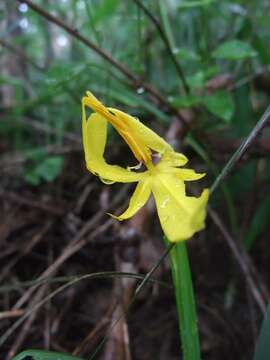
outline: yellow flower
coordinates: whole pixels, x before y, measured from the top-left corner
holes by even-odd
[[[82,130],[86,164],[89,171],[103,179],[109,182],[120,182],[124,183],[137,182],[136,188],[130,200],[128,209],[119,216],[111,215],[120,221],[130,218],[145,205],[152,192],[156,203],[158,214],[163,231],[170,241],[176,242],[188,239],[196,232],[204,228],[206,209],[209,193],[206,188],[198,198],[186,195],[184,181],[191,181],[201,179],[206,174],[197,174],[194,170],[182,168],[188,161],[184,154],[175,152],[167,142],[135,118],[117,109],[105,107],[92,93],[88,92],[82,99]],[[138,161],[145,166],[147,170],[143,172],[135,171],[136,167],[126,169],[119,166],[106,163],[104,154],[107,138],[107,127],[109,121],[128,145]],[[87,119],[86,112],[86,106],[94,111]],[[160,158],[157,163],[152,162],[155,157]]]

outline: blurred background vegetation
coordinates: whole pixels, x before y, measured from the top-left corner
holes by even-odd
[[[73,243],[71,252],[47,276],[68,275],[117,269],[124,272],[119,257],[119,238],[125,239],[128,225],[108,224],[108,228],[101,230],[106,218],[103,214],[123,189],[119,185],[104,188],[85,169],[81,141],[81,98],[88,89],[106,104],[117,107],[139,118],[173,143],[177,149],[186,152],[194,166],[208,174],[205,184],[210,185],[231,155],[254,126],[269,103],[270,87],[270,29],[269,25],[270,3],[266,0],[181,0],[127,0],[42,0],[29,1],[1,0],[0,5],[0,131],[1,169],[0,190],[1,205],[0,242],[3,265],[0,275],[0,282],[17,284],[12,293],[6,291],[0,304],[3,311],[31,308],[34,300],[29,296],[22,300],[24,291],[21,283],[41,276]],[[270,196],[269,189],[270,167],[270,133],[268,127],[261,133],[252,149],[243,157],[227,180],[211,199],[212,214],[206,231],[190,244],[190,249],[198,304],[204,359],[250,359],[269,290],[269,246]],[[99,324],[101,315],[109,305],[105,301],[112,288],[109,281],[79,288],[81,299],[89,297],[89,291],[103,298],[96,310],[90,298],[80,305],[76,292],[63,295],[67,311],[58,318],[57,311],[61,298],[34,315],[31,325],[24,326],[18,341],[15,332],[0,352],[8,358],[22,347],[42,347],[68,351],[83,355],[91,351],[85,344],[78,348],[84,337]],[[134,359],[177,359],[179,350],[172,293],[164,296],[164,288],[162,294],[151,292],[140,300],[141,307],[132,311],[130,353]],[[156,221],[144,214],[150,225],[130,224],[139,239],[128,245],[137,253],[133,265],[134,271],[147,271],[163,250],[156,244],[161,234]],[[130,165],[131,159],[116,134],[111,131],[108,157],[112,162]],[[20,315],[6,316],[0,325],[3,334]],[[40,298],[52,288],[48,284],[32,291]],[[145,312],[149,314],[150,329],[139,330],[144,324]],[[102,213],[93,226],[86,227],[100,209]],[[165,344],[158,355],[156,342],[163,338]],[[165,269],[159,276],[169,281],[169,271]],[[142,245],[140,239],[150,237],[155,245],[149,240]],[[257,290],[260,297],[259,302],[252,296]],[[237,248],[237,256],[234,250],[230,239]],[[77,248],[77,241],[86,241]],[[245,280],[249,276],[253,279],[251,283]],[[98,340],[93,336],[91,346]],[[155,323],[159,331],[153,332]],[[159,329],[164,320],[164,329]]]

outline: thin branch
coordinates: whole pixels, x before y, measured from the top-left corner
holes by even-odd
[[[125,311],[124,309],[121,315],[117,318],[115,320],[110,326],[108,330],[107,329],[107,334],[103,338],[96,347],[89,360],[94,360],[104,345],[108,338],[109,334],[115,327],[119,322],[121,320],[126,316],[128,311],[135,302],[138,296],[142,290],[149,281],[154,273],[160,265],[166,258],[175,245],[175,243],[170,243],[170,244],[165,250],[157,262],[146,275],[142,281],[137,287],[135,290],[134,295],[126,306]]]
[[[78,32],[78,29],[71,27],[61,20],[55,16],[49,13],[29,0],[17,0],[18,2],[27,4],[30,8],[40,15],[45,18],[49,21],[60,27],[66,31],[71,35],[76,38],[101,56],[119,70],[127,77],[132,81],[138,81],[137,77],[131,72],[123,65],[114,59],[106,52],[102,49],[97,46],[85,37]]]
[[[30,64],[38,70],[40,71],[44,70],[43,67],[36,63],[19,48],[14,46],[5,40],[1,39],[0,40],[0,45],[5,48],[12,52],[22,60],[22,61],[30,63]]]
[[[180,115],[178,111],[170,105],[166,98],[161,95],[158,90],[151,85],[145,82],[132,72],[125,66],[121,63],[116,60],[108,53],[104,50],[93,43],[85,37],[75,28],[73,28],[55,16],[49,13],[29,0],[16,0],[20,3],[24,3],[28,5],[31,9],[52,23],[63,29],[72,36],[88,47],[94,51],[103,58],[109,63],[120,71],[132,84],[134,88],[142,87],[151,95],[161,104],[167,107],[180,118],[183,123],[185,121]]]
[[[169,55],[176,69],[181,80],[186,94],[189,94],[190,90],[185,78],[181,65],[177,59],[176,60],[175,54],[174,54],[169,41],[166,35],[160,22],[159,21],[148,9],[140,0],[133,0],[137,5],[145,14],[150,20],[154,25],[159,33],[161,38],[163,41]]]
[[[233,255],[235,259],[240,266],[240,268],[250,288],[251,293],[255,301],[263,314],[266,308],[266,300],[268,296],[266,293],[266,288],[261,282],[257,273],[253,267],[251,262],[248,256],[243,249],[241,249],[239,244],[237,244],[228,231],[220,218],[216,212],[210,208],[208,210],[212,220],[217,227],[220,231],[226,242],[230,248]],[[254,280],[254,273],[256,278]]]
[[[264,113],[261,118],[244,141],[242,143],[232,156],[221,172],[215,180],[210,189],[210,192],[213,193],[220,184],[229,173],[235,165],[241,158],[246,151],[252,146],[257,137],[265,126],[267,125],[270,120],[270,106],[268,106],[268,107]]]

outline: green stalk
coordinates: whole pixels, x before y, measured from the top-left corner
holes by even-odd
[[[181,342],[184,355],[184,360],[200,360],[200,346],[197,322],[197,318],[193,287],[187,250],[185,242],[178,242],[170,251],[172,275],[176,300],[178,318],[180,335]],[[167,239],[164,240],[168,243]]]

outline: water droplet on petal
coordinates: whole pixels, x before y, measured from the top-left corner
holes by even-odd
[[[160,206],[160,207],[164,209],[170,201],[171,200],[170,197],[166,197],[162,202]]]

